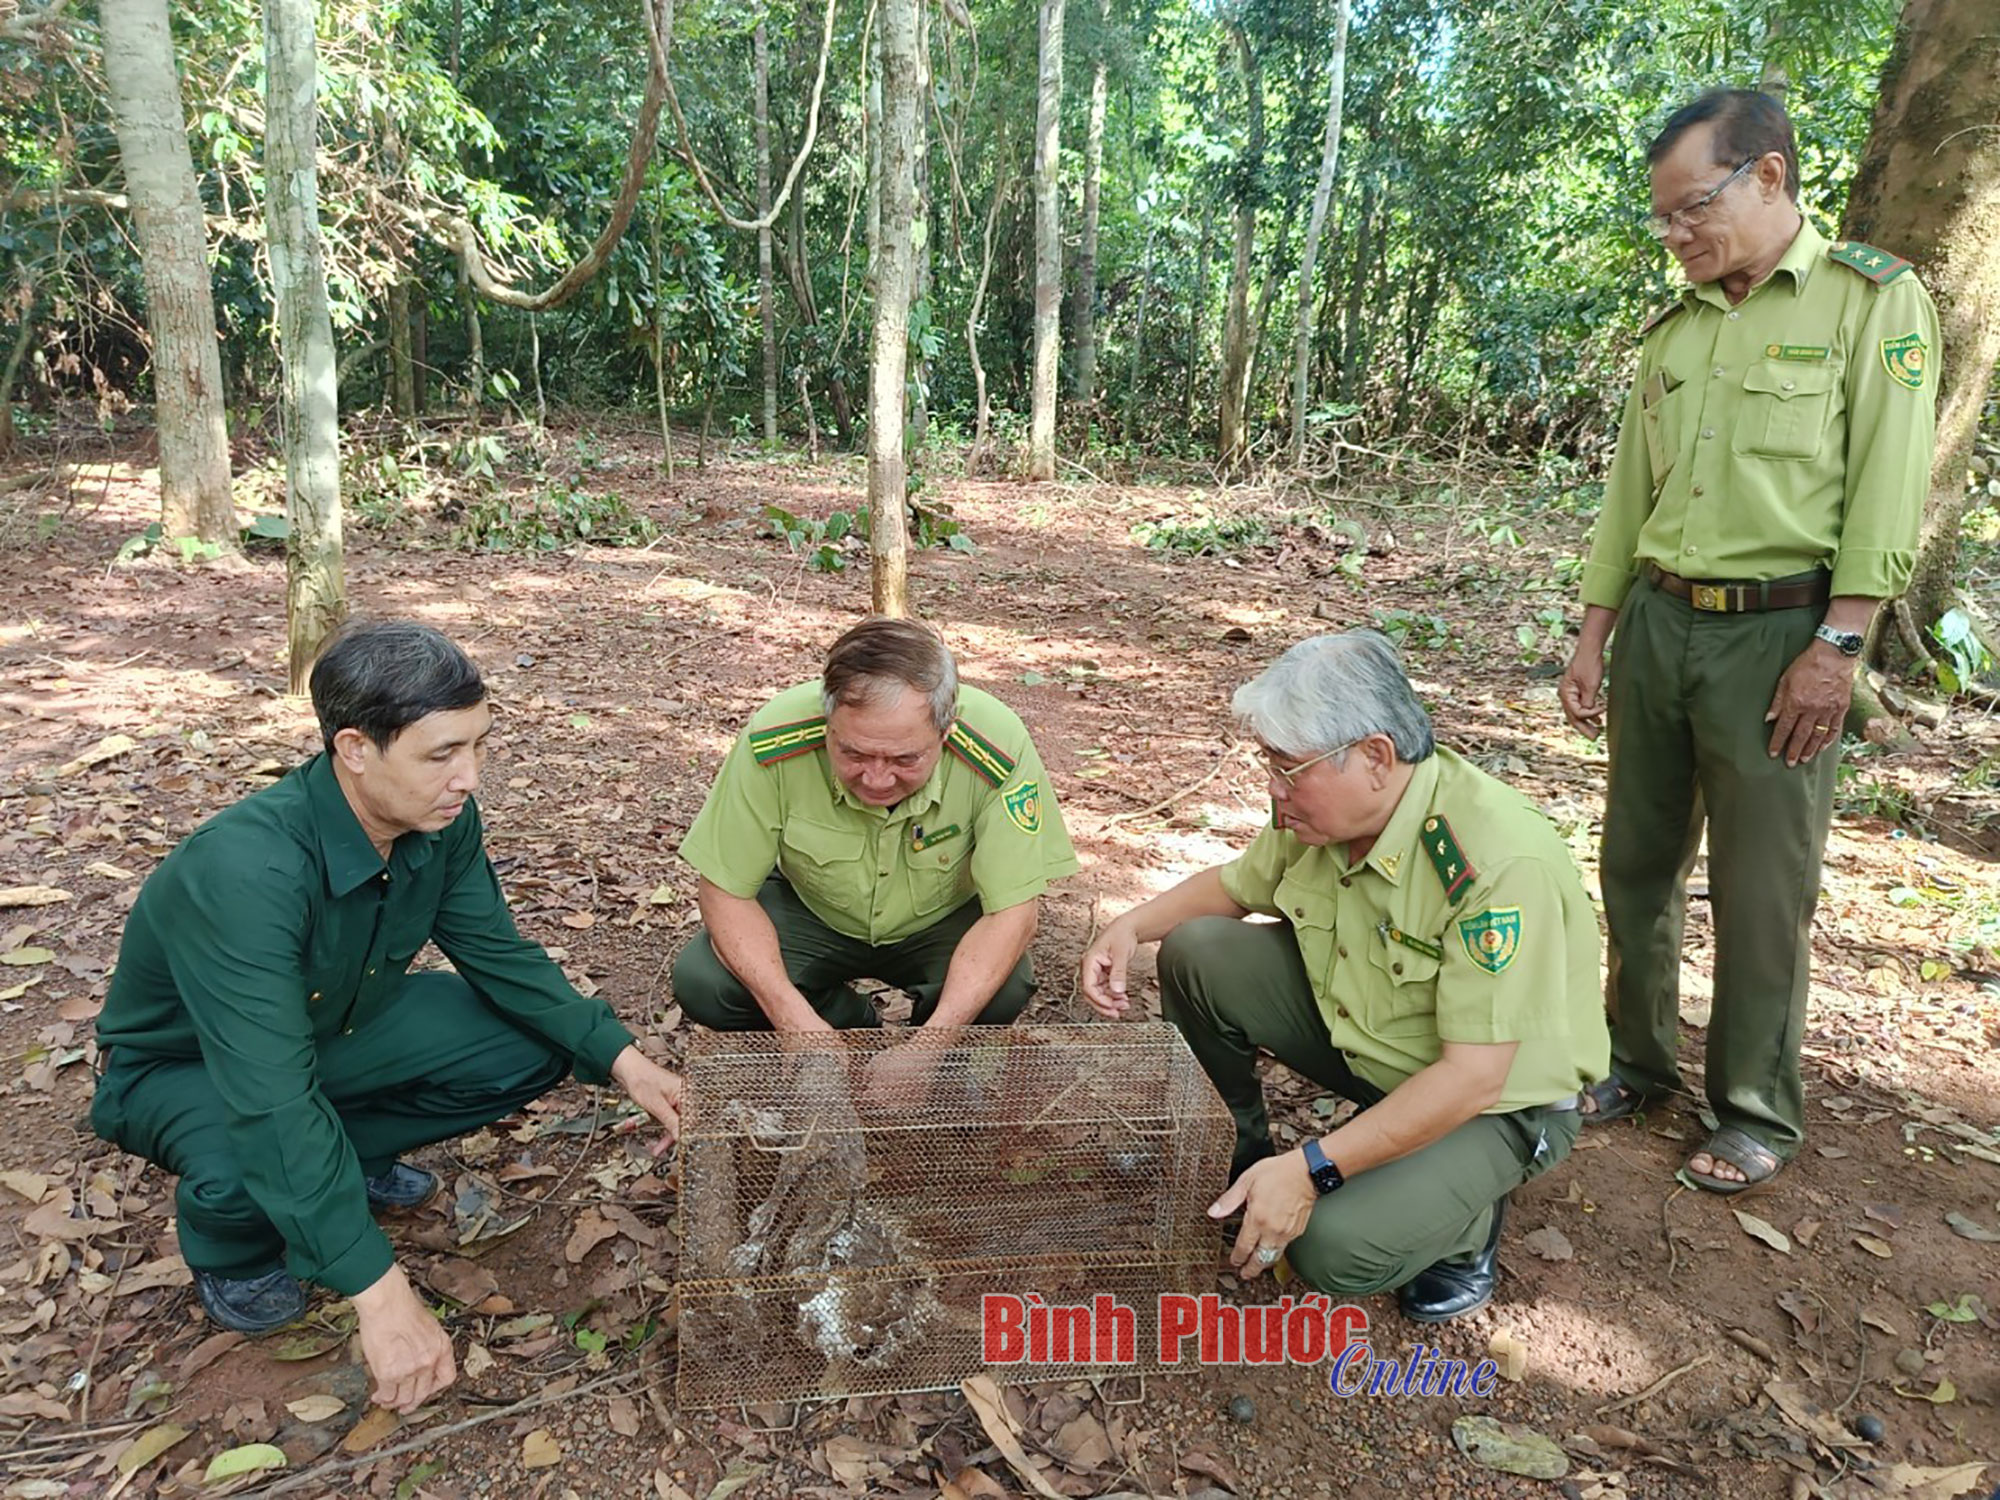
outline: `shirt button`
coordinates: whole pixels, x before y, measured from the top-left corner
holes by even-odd
[[[1345,945],[1338,945],[1337,950],[1338,956],[1344,959],[1348,956],[1348,950]]]
[[[1795,381],[1787,380],[1782,383],[1782,389],[1786,391],[1791,391],[1795,389]]]
[[[1695,496],[1701,496],[1704,492],[1703,486],[1697,484],[1691,487],[1691,494]]]
[[[1339,882],[1342,887],[1351,887],[1352,883],[1352,876],[1342,876]]]
[[[1701,435],[1705,440],[1714,438],[1715,433],[1713,428],[1703,428]]]
[[[1726,315],[1728,319],[1733,321],[1740,319],[1740,311],[1736,310],[1731,310]]]
[[[350,1025],[349,1027],[343,1028],[342,1035],[345,1036],[353,1036],[353,1029]]]
[[[372,977],[377,973],[376,969],[371,967],[366,972],[368,977]]]
[[[1294,917],[1298,919],[1303,919],[1305,915],[1303,908],[1298,908],[1294,907]]]
[[[1349,1018],[1349,1013],[1346,1007],[1342,1006],[1336,1006],[1336,1016],[1343,1019]]]
[[[1698,553],[1698,547],[1694,546],[1690,546],[1685,549],[1686,554],[1691,556]]]
[[[1399,961],[1392,963],[1392,972],[1400,976],[1404,971],[1404,965]]]
[[[1725,372],[1724,367],[1718,366],[1713,369],[1713,376],[1719,378],[1723,376]]]

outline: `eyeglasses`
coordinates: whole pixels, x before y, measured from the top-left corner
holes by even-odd
[[[1295,790],[1300,776],[1307,770],[1325,760],[1342,753],[1361,741],[1357,739],[1342,744],[1291,767],[1280,765],[1267,751],[1265,758],[1267,771],[1271,777],[1282,779],[1289,789]]]
[[[1706,221],[1711,205],[1730,186],[1754,167],[1761,158],[1753,156],[1743,162],[1719,184],[1693,203],[1665,214],[1654,213],[1643,220],[1647,232],[1657,240],[1665,242],[1675,225],[1690,229],[1698,227]]]

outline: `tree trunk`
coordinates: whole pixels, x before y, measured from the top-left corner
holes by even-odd
[[[1951,607],[1956,581],[1961,523],[1971,496],[1966,484],[1968,459],[2000,350],[2000,208],[2000,35],[1989,6],[1958,0],[1906,0],[1841,232],[1913,260],[1937,303],[1942,341],[1936,447],[1913,579],[1905,598],[1919,628],[1927,628]]]
[[[1120,440],[1130,442],[1134,440],[1136,413],[1144,364],[1146,328],[1152,285],[1152,271],[1154,251],[1154,235],[1148,231],[1144,243],[1127,393],[1119,434]]]
[[[18,323],[15,337],[4,364],[0,366],[0,459],[12,454],[15,443],[12,398],[19,372],[32,341],[39,301],[35,290],[31,285],[18,300]]]
[[[1039,82],[1034,157],[1036,258],[1035,265],[1030,437],[1027,477],[1035,481],[1054,478],[1057,381],[1060,353],[1060,308],[1062,265],[1059,182],[1060,128],[1065,0],[1040,0],[1039,45]]]
[[[1077,264],[1077,315],[1075,321],[1076,351],[1074,383],[1074,398],[1088,407],[1095,397],[1097,351],[1095,322],[1101,188],[1108,95],[1109,0],[1098,0],[1099,22],[1086,133],[1081,235]]]
[[[655,372],[655,389],[657,413],[663,444],[663,468],[666,479],[671,483],[674,478],[674,461],[666,379],[666,354],[664,336],[664,313],[660,296],[662,270],[660,244],[660,214],[656,211],[651,222],[649,278],[653,293],[651,351]]]
[[[1338,0],[1335,32],[1329,66],[1330,84],[1321,162],[1299,270],[1291,396],[1290,461],[1295,467],[1302,462],[1308,401],[1308,383],[1314,327],[1315,291],[1314,282],[1319,242],[1323,232],[1337,168],[1343,113],[1349,10],[1348,0]]]
[[[486,383],[486,376],[482,321],[477,300],[462,261],[461,266],[460,293],[465,315],[468,350],[468,378],[464,402],[467,412],[476,416],[482,404]]]
[[[238,549],[220,361],[203,216],[189,149],[166,0],[103,0],[100,11],[104,71],[143,267],[159,443],[163,533],[168,537],[193,537],[229,552]]]
[[[1183,367],[1182,429],[1192,432],[1194,419],[1194,373],[1201,359],[1203,321],[1209,295],[1212,269],[1216,199],[1208,195],[1203,207],[1197,254],[1195,293],[1189,308],[1186,356]]]
[[[266,79],[264,160],[269,257],[282,363],[281,420],[287,475],[287,602],[290,687],[294,694],[305,693],[314,656],[347,613],[344,586],[334,349],[318,220],[316,165],[316,38],[313,0],[265,0]]]
[[[967,465],[968,473],[976,473],[985,454],[989,440],[990,404],[986,373],[979,351],[979,329],[992,268],[995,233],[1002,209],[1012,187],[1003,170],[995,183],[983,234],[981,267],[968,312],[966,331],[969,361],[975,388],[975,432]]]
[[[918,4],[918,76],[913,157],[915,176],[914,214],[917,227],[913,245],[913,276],[910,300],[913,309],[922,308],[925,328],[931,327],[933,198],[929,156],[929,110],[926,106],[933,94],[929,42],[929,4]],[[929,367],[920,344],[909,356],[911,367],[907,374],[909,397],[908,448],[921,449],[927,441],[929,421],[928,392]]]
[[[1244,27],[1234,22],[1230,28],[1236,42],[1245,92],[1248,132],[1245,147],[1236,167],[1233,262],[1224,327],[1218,411],[1218,458],[1227,471],[1240,466],[1246,454],[1245,411],[1251,352],[1249,294],[1264,139],[1261,69]]]
[[[428,410],[428,294],[420,280],[413,279],[410,284],[418,294],[411,301],[411,334],[413,414],[420,417]]]
[[[916,10],[921,0],[881,0],[879,11],[882,105],[879,257],[876,264],[870,411],[868,418],[868,489],[871,529],[873,608],[878,615],[903,616],[909,613],[905,407],[909,302],[913,279],[912,233],[914,220],[919,67]]]
[[[391,403],[394,416],[406,421],[416,416],[415,382],[412,361],[412,336],[410,312],[409,283],[400,277],[389,287],[387,317],[391,372]]]
[[[1379,179],[1373,173],[1364,179],[1359,223],[1346,300],[1340,385],[1341,399],[1353,403],[1365,388],[1366,372],[1363,311],[1366,301],[1367,284],[1372,271],[1377,212],[1379,200]]]
[[[768,447],[777,443],[778,355],[776,336],[773,275],[773,229],[768,225],[758,231],[759,306],[762,346],[763,408],[763,439]],[[753,33],[755,72],[754,127],[755,138],[757,209],[760,220],[769,217],[771,204],[771,152],[769,118],[769,61],[766,23],[760,18]]]

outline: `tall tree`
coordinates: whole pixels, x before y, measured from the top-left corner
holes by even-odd
[[[1938,305],[1943,346],[1936,451],[1914,576],[1905,600],[1919,630],[1930,625],[1951,606],[1963,517],[1969,502],[1967,460],[2000,355],[2000,321],[1991,312],[2000,301],[2000,53],[2000,32],[1989,0],[1906,0],[1866,147],[1848,202],[1842,233],[1903,255],[1916,263]]]
[[[762,350],[763,434],[767,446],[777,441],[777,396],[779,376],[775,318],[773,271],[773,228],[765,222],[758,231],[759,304]],[[757,210],[761,222],[771,215],[771,152],[769,118],[769,60],[766,21],[760,16],[754,31],[754,137]]]
[[[1329,97],[1320,167],[1299,270],[1292,379],[1290,457],[1294,466],[1301,462],[1304,448],[1309,376],[1314,330],[1316,260],[1336,173],[1343,116],[1349,12],[1348,0],[1336,0],[1336,23],[1329,64]]]
[[[905,418],[909,309],[913,278],[913,228],[916,211],[915,160],[919,109],[918,0],[882,0],[879,9],[881,112],[879,188],[879,215],[868,436],[868,489],[871,532],[873,609],[880,615],[908,615],[907,472]]]
[[[1218,412],[1218,457],[1226,469],[1240,465],[1247,453],[1246,413],[1254,331],[1249,310],[1249,292],[1265,142],[1263,87],[1260,63],[1244,25],[1233,20],[1228,27],[1236,43],[1245,95],[1248,128],[1245,145],[1235,168],[1233,261],[1224,325]]]
[[[102,0],[100,8],[104,71],[143,265],[160,456],[163,533],[170,537],[194,537],[232,552],[237,546],[221,371],[203,217],[190,155],[166,0]]]
[[[318,214],[317,170],[317,54],[313,0],[266,0],[264,11],[266,66],[265,176],[269,258],[281,358],[281,426],[287,478],[287,604],[290,683],[293,693],[305,693],[313,657],[346,615],[340,494],[335,359]]]
[[[1095,397],[1097,352],[1095,323],[1101,189],[1108,96],[1108,59],[1110,0],[1098,0],[1098,23],[1094,38],[1094,63],[1086,132],[1081,234],[1077,263],[1076,349],[1074,391],[1077,401],[1088,405]]]
[[[1040,0],[1038,91],[1034,161],[1035,233],[1034,313],[1028,478],[1046,480],[1054,478],[1057,381],[1060,353],[1060,306],[1062,275],[1059,170],[1065,0]]]

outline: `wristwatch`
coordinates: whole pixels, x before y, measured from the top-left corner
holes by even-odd
[[[1343,1186],[1344,1178],[1338,1167],[1327,1157],[1317,1139],[1309,1139],[1304,1143],[1303,1150],[1311,1181],[1317,1193],[1322,1197]]]
[[[1864,646],[1864,637],[1859,633],[1837,631],[1823,622],[1815,627],[1814,637],[1833,646],[1845,657],[1854,658],[1859,656]]]

